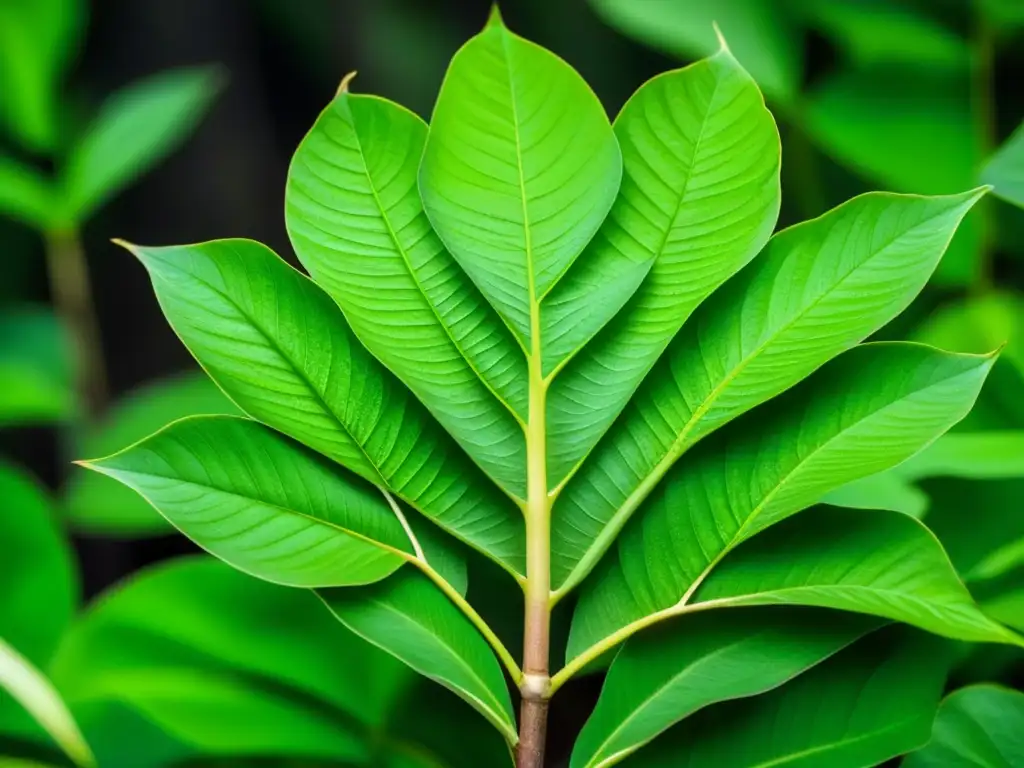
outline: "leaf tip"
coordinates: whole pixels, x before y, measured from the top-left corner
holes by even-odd
[[[336,97],[345,94],[349,93],[349,85],[358,73],[355,69],[345,75],[342,79],[336,91]]]
[[[498,3],[496,2],[492,4],[485,27],[486,30],[493,27],[505,28],[505,26]]]
[[[725,38],[717,21],[712,21],[712,25],[719,45],[719,53],[723,53],[731,54],[731,50]]]

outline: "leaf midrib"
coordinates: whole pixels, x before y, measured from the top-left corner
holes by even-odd
[[[860,262],[760,344],[745,358],[710,392],[666,451],[663,457],[623,503],[554,594],[560,597],[581,581],[589,571],[595,557],[592,553],[597,552],[597,558],[606,551],[628,518],[647,497],[665,474],[691,445],[687,445],[686,440],[694,429],[715,404],[725,390],[766,348],[794,326],[863,267],[883,254],[899,240],[911,232],[944,215],[938,213],[919,222],[896,236],[868,258]],[[593,452],[592,448],[577,466],[577,471]]]

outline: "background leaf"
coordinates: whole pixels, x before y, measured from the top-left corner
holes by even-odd
[[[969,766],[990,767],[1015,765],[1024,760],[1024,694],[994,685],[975,685],[956,691],[943,701],[935,721],[931,741],[927,746],[905,758],[902,764],[905,768],[934,768],[952,766]]]
[[[0,155],[0,214],[9,216],[39,230],[45,229],[50,223],[58,205],[50,181],[33,168],[16,160]]]
[[[985,165],[981,177],[984,182],[993,186],[995,194],[1012,203],[1024,208],[1024,124],[1018,129]]]
[[[166,71],[129,85],[109,98],[102,107],[94,122],[73,147],[64,172],[63,180],[68,216],[77,221],[83,221],[98,207],[180,145],[197,124],[219,89],[220,74],[210,67]]]
[[[67,420],[76,414],[77,406],[73,385],[75,357],[74,349],[65,329],[54,313],[42,307],[31,305],[14,305],[0,312],[0,371],[3,375],[4,387],[0,395],[0,425],[43,423]]]
[[[737,768],[773,765],[807,768],[826,765],[830,768],[860,768],[883,763],[888,759],[926,743],[944,681],[943,646],[938,641],[898,627],[875,632],[779,688],[761,696],[716,705],[693,716],[623,764],[629,768]]]
[[[99,423],[84,427],[78,435],[76,450],[80,458],[106,456],[134,444],[168,424],[184,417],[196,415],[238,414],[239,410],[217,387],[205,373],[197,371],[149,384],[130,392],[114,404]],[[170,533],[172,529],[150,504],[129,488],[99,473],[76,470],[71,475],[66,493],[66,513],[71,524],[80,532],[111,537],[141,537]]]

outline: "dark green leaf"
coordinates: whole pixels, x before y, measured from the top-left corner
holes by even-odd
[[[502,733],[511,745],[517,741],[515,720],[507,687],[498,662],[483,638],[460,611],[433,585],[420,574],[406,569],[381,583],[368,588],[323,590],[318,593],[341,622],[352,631],[398,658],[415,670],[455,692],[477,710]]]
[[[1024,764],[1024,693],[995,685],[983,684],[968,687],[955,692],[943,701],[934,724],[931,741],[926,747],[908,756],[901,764],[906,768],[1004,768]]]
[[[712,703],[761,694],[784,683],[827,658],[880,624],[875,619],[808,609],[743,609],[677,618],[630,640],[616,657],[606,679],[598,703],[574,746],[571,768],[591,768],[616,764],[674,724]]]
[[[623,765],[631,768],[765,768],[776,765],[796,768],[861,768],[877,765],[927,742],[945,676],[941,643],[897,628],[870,635],[783,686],[764,695],[715,706],[688,719]]]
[[[50,182],[34,169],[15,160],[0,155],[0,214],[9,216],[39,230],[45,229],[51,222],[58,206]]]

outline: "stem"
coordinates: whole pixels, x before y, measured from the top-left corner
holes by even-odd
[[[543,378],[540,348],[539,313],[534,310],[532,326],[532,352],[529,362],[529,420],[526,437],[528,494],[526,511],[527,559],[527,580],[525,596],[525,610],[522,697],[520,720],[520,739],[517,751],[517,768],[543,768],[549,692],[550,586],[550,497],[548,493],[546,473],[546,383]]]
[[[95,312],[86,260],[77,229],[70,227],[48,231],[45,235],[47,263],[52,299],[70,334],[77,354],[77,388],[88,415],[95,415],[105,407],[107,400],[107,384],[100,332]]]
[[[996,143],[996,123],[993,78],[995,41],[993,31],[980,4],[976,2],[975,17],[975,26],[972,45],[972,63],[970,91],[977,146],[981,161],[987,160],[994,150]],[[990,200],[983,199],[977,204],[979,228],[979,246],[978,261],[971,290],[976,293],[984,293],[992,287],[992,266],[991,261],[996,229],[995,214]]]

